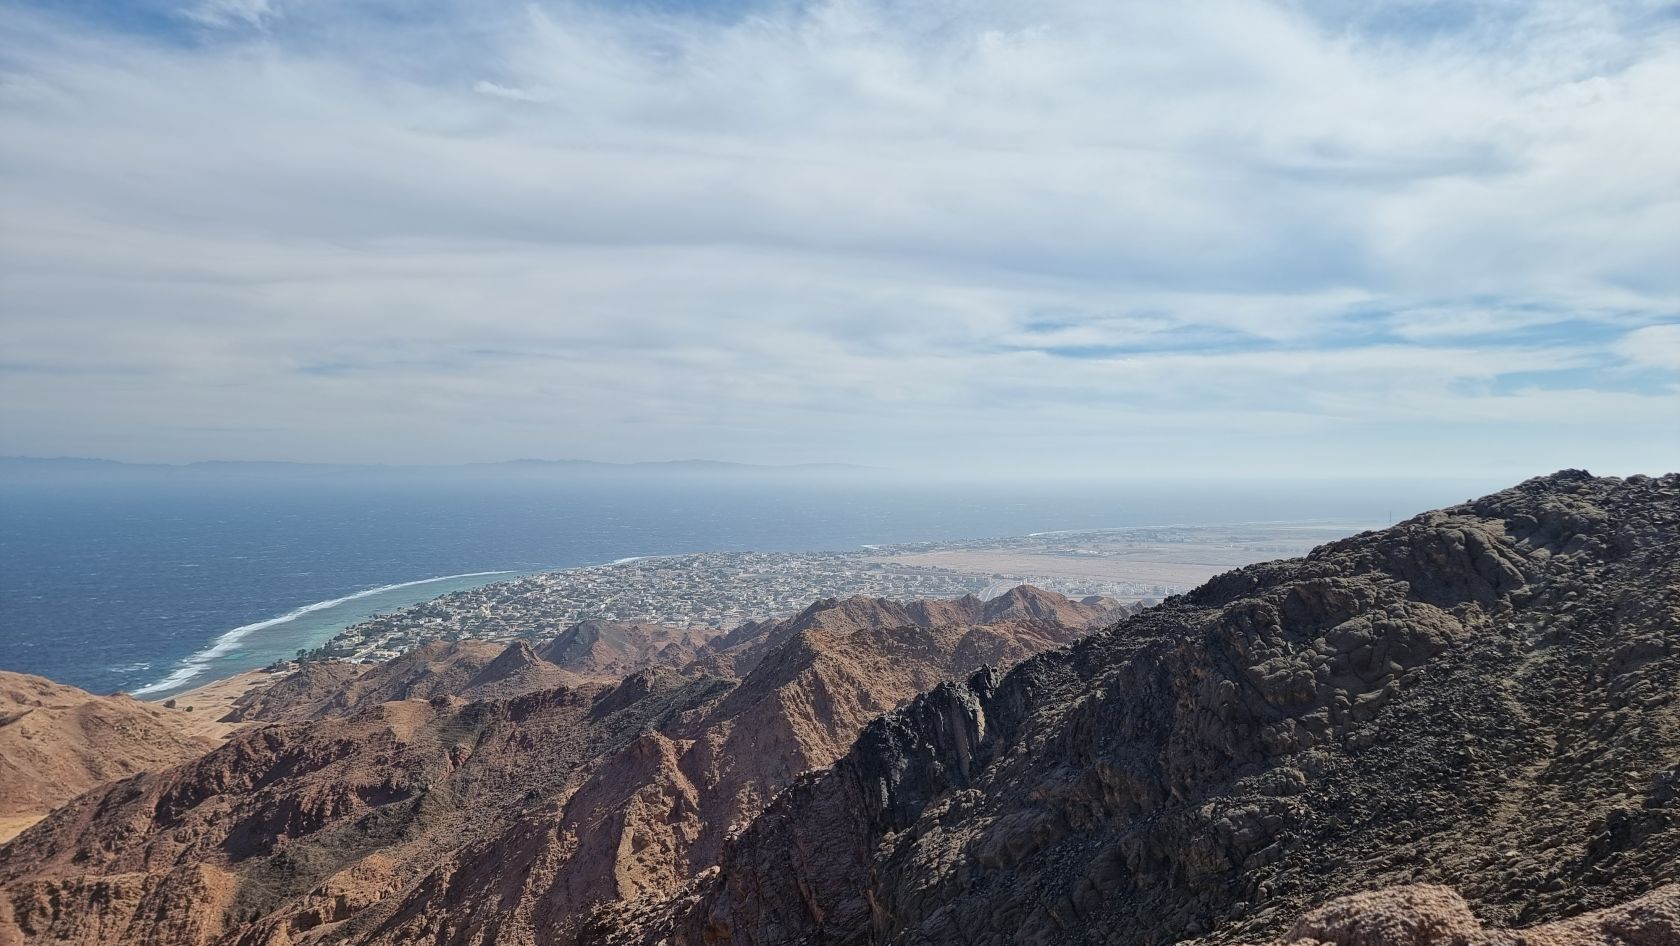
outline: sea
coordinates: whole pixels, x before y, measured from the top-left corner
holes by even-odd
[[[1439,483],[1285,483],[1232,485],[1126,482],[949,484],[824,477],[813,481],[650,480],[615,481],[335,479],[161,478],[155,481],[0,482],[0,669],[33,673],[100,693],[122,690],[153,699],[293,655],[370,616],[454,591],[531,573],[643,556],[708,551],[810,551],[1096,528],[1268,521],[1385,521],[1472,496],[1461,486]]]

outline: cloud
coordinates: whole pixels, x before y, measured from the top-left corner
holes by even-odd
[[[179,12],[187,19],[205,26],[215,27],[248,26],[260,28],[266,26],[278,13],[269,0],[200,0],[200,2],[181,8]]]
[[[516,101],[529,102],[536,102],[541,101],[541,97],[526,90],[508,87],[484,80],[479,80],[472,85],[474,91],[484,95]]]
[[[1680,373],[1680,324],[1664,324],[1644,327],[1627,333],[1615,345],[1617,352],[1630,363],[1637,366],[1655,368]],[[1680,376],[1670,380],[1680,386]]]
[[[996,466],[1191,469],[1238,455],[1249,468],[1436,470],[1418,438],[1462,436],[1531,471],[1535,433],[1548,429],[1568,464],[1650,469],[1680,461],[1674,386],[1648,382],[1679,310],[1680,185],[1671,168],[1680,130],[1649,119],[1680,107],[1680,29],[1647,4],[1357,4],[1220,0],[1178,5],[827,2],[762,4],[740,13],[562,3],[343,3],[218,1],[184,11],[202,27],[163,37],[11,7],[0,74],[1,341],[11,362],[51,368],[0,374],[0,437],[8,451],[173,459],[211,456],[408,460],[567,455],[629,460],[684,455],[916,465],[942,458]],[[1036,445],[1000,457],[997,442]]]

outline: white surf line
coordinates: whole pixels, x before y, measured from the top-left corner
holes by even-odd
[[[380,593],[399,589],[461,578],[513,574],[514,570],[500,570],[458,574],[384,585],[337,598],[313,603],[297,608],[282,615],[234,628],[220,635],[210,646],[184,659],[178,668],[162,680],[132,691],[132,695],[138,696],[176,688],[206,671],[211,661],[235,650],[241,640],[253,632],[293,621],[307,614]]]

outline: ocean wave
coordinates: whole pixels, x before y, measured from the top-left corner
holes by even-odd
[[[138,696],[175,689],[204,673],[212,661],[236,650],[243,639],[254,632],[293,621],[305,615],[384,592],[448,580],[504,574],[512,574],[511,569],[458,574],[390,584],[367,589],[348,595],[302,606],[279,616],[236,627],[222,634],[208,647],[185,658],[177,668],[163,679],[132,691],[133,695]]]

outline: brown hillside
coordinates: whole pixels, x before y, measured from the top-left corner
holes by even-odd
[[[964,674],[982,662],[1004,663],[1073,639],[1087,630],[1041,621],[894,630],[807,611],[807,629],[785,633],[784,622],[765,622],[746,679],[710,676],[699,663],[683,672],[645,670],[612,686],[593,684],[469,702],[450,696],[378,702],[378,698],[527,684],[530,671],[566,673],[525,646],[437,645],[355,675],[323,701],[329,677],[293,684],[300,701],[285,710],[309,719],[246,731],[198,762],[108,786],[80,797],[0,851],[0,886],[12,915],[0,911],[0,932],[28,943],[266,946],[312,942],[552,942],[568,933],[571,917],[597,897],[666,895],[712,862],[728,829],[742,825],[799,772],[834,761],[868,720],[942,679]]]
[[[228,728],[207,718],[146,703],[122,695],[100,696],[31,675],[0,671],[0,842],[4,842],[55,807],[96,785],[143,771],[161,768],[204,754],[219,745]]]
[[[228,720],[295,721],[347,715],[365,707],[391,701],[450,696],[469,700],[511,697],[583,682],[579,676],[538,657],[529,644],[521,640],[510,644],[468,640],[429,642],[391,660],[368,667],[336,662],[307,662],[292,676],[240,698]]]
[[[590,621],[571,626],[558,637],[535,647],[523,640],[505,643],[470,640],[429,642],[385,663],[369,666],[336,661],[308,661],[289,676],[241,696],[226,720],[284,722],[344,715],[381,702],[446,695],[469,699],[509,698],[560,686],[575,686],[586,682],[609,683],[649,667],[677,668],[689,663],[715,631],[653,625]]]
[[[0,912],[0,943],[7,930],[26,941],[181,946],[240,941],[283,943],[406,888],[448,852],[561,794],[580,764],[633,739],[644,728],[706,690],[674,681],[642,689],[622,707],[611,706],[611,687],[561,688],[512,699],[469,703],[446,697],[375,704],[352,715],[243,730],[220,749],[186,765],[117,782],[78,797],[0,849],[0,884],[12,916]],[[259,935],[247,927],[267,918]]]
[[[675,669],[688,664],[719,631],[710,628],[696,627],[687,628],[632,622],[586,621],[569,627],[554,639],[538,647],[537,652],[542,658],[584,677],[616,679],[649,668]]]

